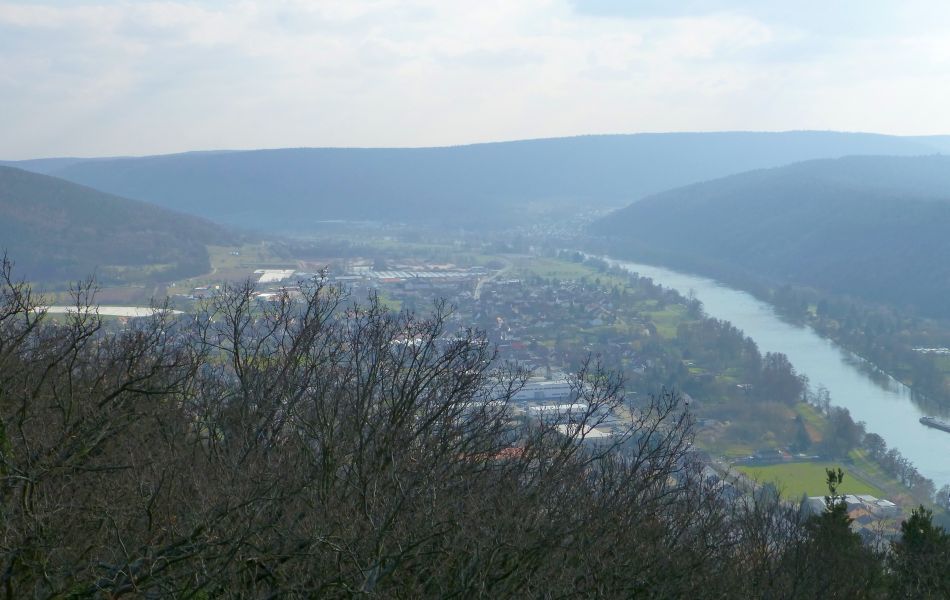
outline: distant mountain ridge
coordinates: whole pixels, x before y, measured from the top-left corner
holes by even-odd
[[[24,161],[15,164],[126,197],[134,198],[230,224],[257,229],[304,229],[318,221],[338,219],[439,223],[451,226],[480,227],[517,224],[559,208],[575,215],[579,210],[613,208],[666,189],[757,168],[777,166],[803,160],[857,154],[919,155],[940,152],[940,144],[928,143],[926,138],[904,138],[873,134],[802,131],[773,133],[738,132],[607,135],[517,141],[435,148],[310,148],[194,153],[134,158]]]
[[[141,281],[165,281],[208,272],[210,267],[206,244],[224,244],[233,239],[233,235],[217,225],[202,219],[138,201],[119,197],[60,179],[0,165],[0,250],[5,250],[17,266],[17,273],[34,281],[61,282],[80,279],[95,273],[101,283]]]
[[[899,306],[912,307],[927,315],[950,316],[950,187],[950,157],[857,157],[810,161],[773,169],[759,170],[674,189],[641,200],[593,224],[595,234],[612,237],[613,248],[633,256],[709,273],[722,272],[743,273],[775,282],[803,285]]]

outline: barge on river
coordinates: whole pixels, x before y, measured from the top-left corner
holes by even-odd
[[[920,417],[919,421],[923,424],[943,431],[950,432],[950,422],[930,416]]]

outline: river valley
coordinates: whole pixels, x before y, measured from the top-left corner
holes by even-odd
[[[780,318],[771,306],[747,293],[721,284],[711,279],[655,266],[620,260],[608,259],[610,263],[652,279],[657,283],[686,295],[692,291],[702,303],[708,316],[731,322],[756,342],[762,352],[781,352],[787,355],[798,372],[806,375],[813,387],[823,386],[830,391],[832,404],[848,408],[855,421],[864,421],[868,432],[880,434],[890,447],[895,447],[918,468],[921,474],[933,480],[937,488],[950,482],[950,434],[921,424],[919,418],[926,415],[911,399],[911,390],[894,379],[868,368],[861,358],[819,335],[809,327],[792,324]]]

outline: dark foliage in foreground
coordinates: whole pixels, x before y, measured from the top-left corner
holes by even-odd
[[[885,585],[858,579],[858,567],[880,559],[859,546],[837,514],[808,520],[765,488],[731,500],[690,461],[690,417],[672,393],[629,409],[630,427],[610,447],[594,450],[582,440],[607,409],[621,411],[620,382],[592,365],[576,376],[576,388],[589,408],[577,426],[564,430],[515,418],[508,401],[523,375],[493,363],[490,351],[475,332],[445,334],[447,311],[439,305],[427,319],[390,313],[374,302],[349,306],[339,291],[314,282],[302,299],[259,305],[247,285],[228,290],[196,316],[178,320],[166,312],[124,330],[108,329],[89,306],[91,285],[76,290],[77,312],[61,323],[47,321],[28,287],[13,281],[5,261],[0,302],[0,589],[6,597],[179,597],[492,596],[811,597],[880,596]]]

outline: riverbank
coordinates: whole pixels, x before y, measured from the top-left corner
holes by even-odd
[[[634,262],[661,266],[677,272],[699,274],[734,289],[741,290],[772,306],[780,317],[798,325],[806,325],[862,359],[874,374],[883,378],[891,378],[911,389],[916,402],[931,415],[950,417],[950,355],[928,354],[920,349],[946,346],[950,337],[950,320],[921,317],[911,310],[873,303],[859,299],[768,279],[759,274],[717,261],[640,248],[622,254]],[[612,245],[605,242],[593,242],[597,254],[611,254]]]
[[[655,266],[604,257],[611,264],[652,279],[657,283],[676,290],[685,295],[692,294],[703,303],[706,313],[713,317],[731,322],[756,341],[763,351],[781,352],[787,355],[799,372],[805,374],[813,386],[822,386],[829,391],[833,404],[847,408],[855,419],[866,423],[867,430],[881,435],[889,447],[896,448],[915,465],[924,476],[934,481],[937,487],[950,482],[950,466],[944,457],[950,456],[950,434],[926,428],[917,420],[926,414],[911,401],[912,390],[896,381],[875,381],[856,366],[857,356],[806,326],[796,325],[781,317],[774,307],[744,291],[729,287],[711,279]]]

